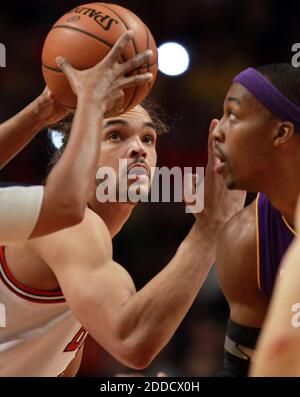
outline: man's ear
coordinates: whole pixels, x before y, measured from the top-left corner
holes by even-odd
[[[293,135],[295,131],[295,128],[293,123],[287,121],[285,122],[280,122],[278,126],[276,128],[274,132],[273,137],[274,146],[277,147],[287,142]]]

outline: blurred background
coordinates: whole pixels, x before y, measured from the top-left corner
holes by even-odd
[[[161,137],[158,146],[159,166],[205,166],[207,158],[206,146],[208,127],[211,119],[221,117],[223,100],[234,75],[246,67],[278,62],[290,62],[293,55],[291,51],[292,44],[300,41],[300,1],[247,0],[120,0],[110,2],[119,4],[132,10],[148,25],[156,40],[158,46],[167,41],[176,41],[185,47],[190,57],[190,68],[180,76],[172,77],[159,73],[152,95],[169,116],[171,131],[168,135]],[[0,42],[5,44],[7,52],[7,68],[0,68],[0,123],[15,114],[42,92],[44,84],[41,72],[41,52],[44,40],[53,23],[68,10],[81,3],[71,0],[2,0],[0,10]],[[172,376],[210,376],[218,370],[222,363],[224,338],[228,308],[220,290],[213,270],[190,311],[171,341],[144,374],[153,375],[162,370]],[[128,270],[136,283],[137,288],[141,288],[168,263],[193,223],[193,216],[185,214],[182,204],[144,204],[137,207],[128,223],[114,240],[114,258]],[[45,177],[49,159],[54,150],[46,131],[42,131],[27,148],[2,170],[0,180],[32,184],[41,183]],[[119,364],[88,337],[85,347],[84,358],[78,376],[113,376],[117,373],[131,372]]]

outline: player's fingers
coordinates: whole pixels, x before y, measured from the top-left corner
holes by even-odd
[[[208,146],[208,161],[217,162],[217,158],[215,156],[214,151],[214,147],[213,132],[218,125],[219,124],[219,120],[217,119],[213,119],[211,122],[209,129]]]
[[[74,76],[74,72],[75,70],[71,64],[66,58],[59,56],[55,58],[55,60],[60,69],[62,70],[67,77],[68,78],[73,78]]]
[[[119,88],[125,88],[135,86],[143,85],[143,84],[151,82],[151,81],[153,78],[153,77],[152,73],[146,73],[144,74],[136,75],[128,77],[120,78],[117,80],[116,84],[118,87]]]
[[[184,203],[188,206],[195,204],[196,199],[195,195],[197,192],[197,184],[199,179],[197,174],[185,174],[184,179],[184,184],[186,188],[184,189],[183,194],[183,199]]]
[[[133,37],[133,31],[129,30],[128,30],[119,38],[110,51],[104,59],[104,61],[108,61],[112,63],[119,61],[120,58],[124,49]]]
[[[213,119],[211,122],[209,129],[209,136],[208,145],[210,148],[213,144],[213,132],[219,123],[219,120],[217,119]]]
[[[143,65],[144,65],[153,54],[152,50],[147,50],[147,51],[137,54],[136,56],[120,65],[120,73],[124,75],[124,74],[134,70]]]

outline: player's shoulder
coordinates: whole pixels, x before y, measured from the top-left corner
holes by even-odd
[[[104,221],[93,211],[87,208],[85,211],[84,217],[81,223],[71,227],[59,231],[55,233],[32,240],[28,243],[37,249],[46,246],[55,249],[67,251],[69,249],[76,249],[76,247],[80,247],[83,249],[88,247],[93,248],[106,246],[107,248],[111,249],[111,237],[108,229]]]

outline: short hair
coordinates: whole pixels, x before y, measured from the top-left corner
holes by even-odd
[[[289,63],[279,63],[275,64],[270,64],[254,68],[264,76],[284,95],[291,101],[296,105],[300,107],[300,70],[294,67]]]

